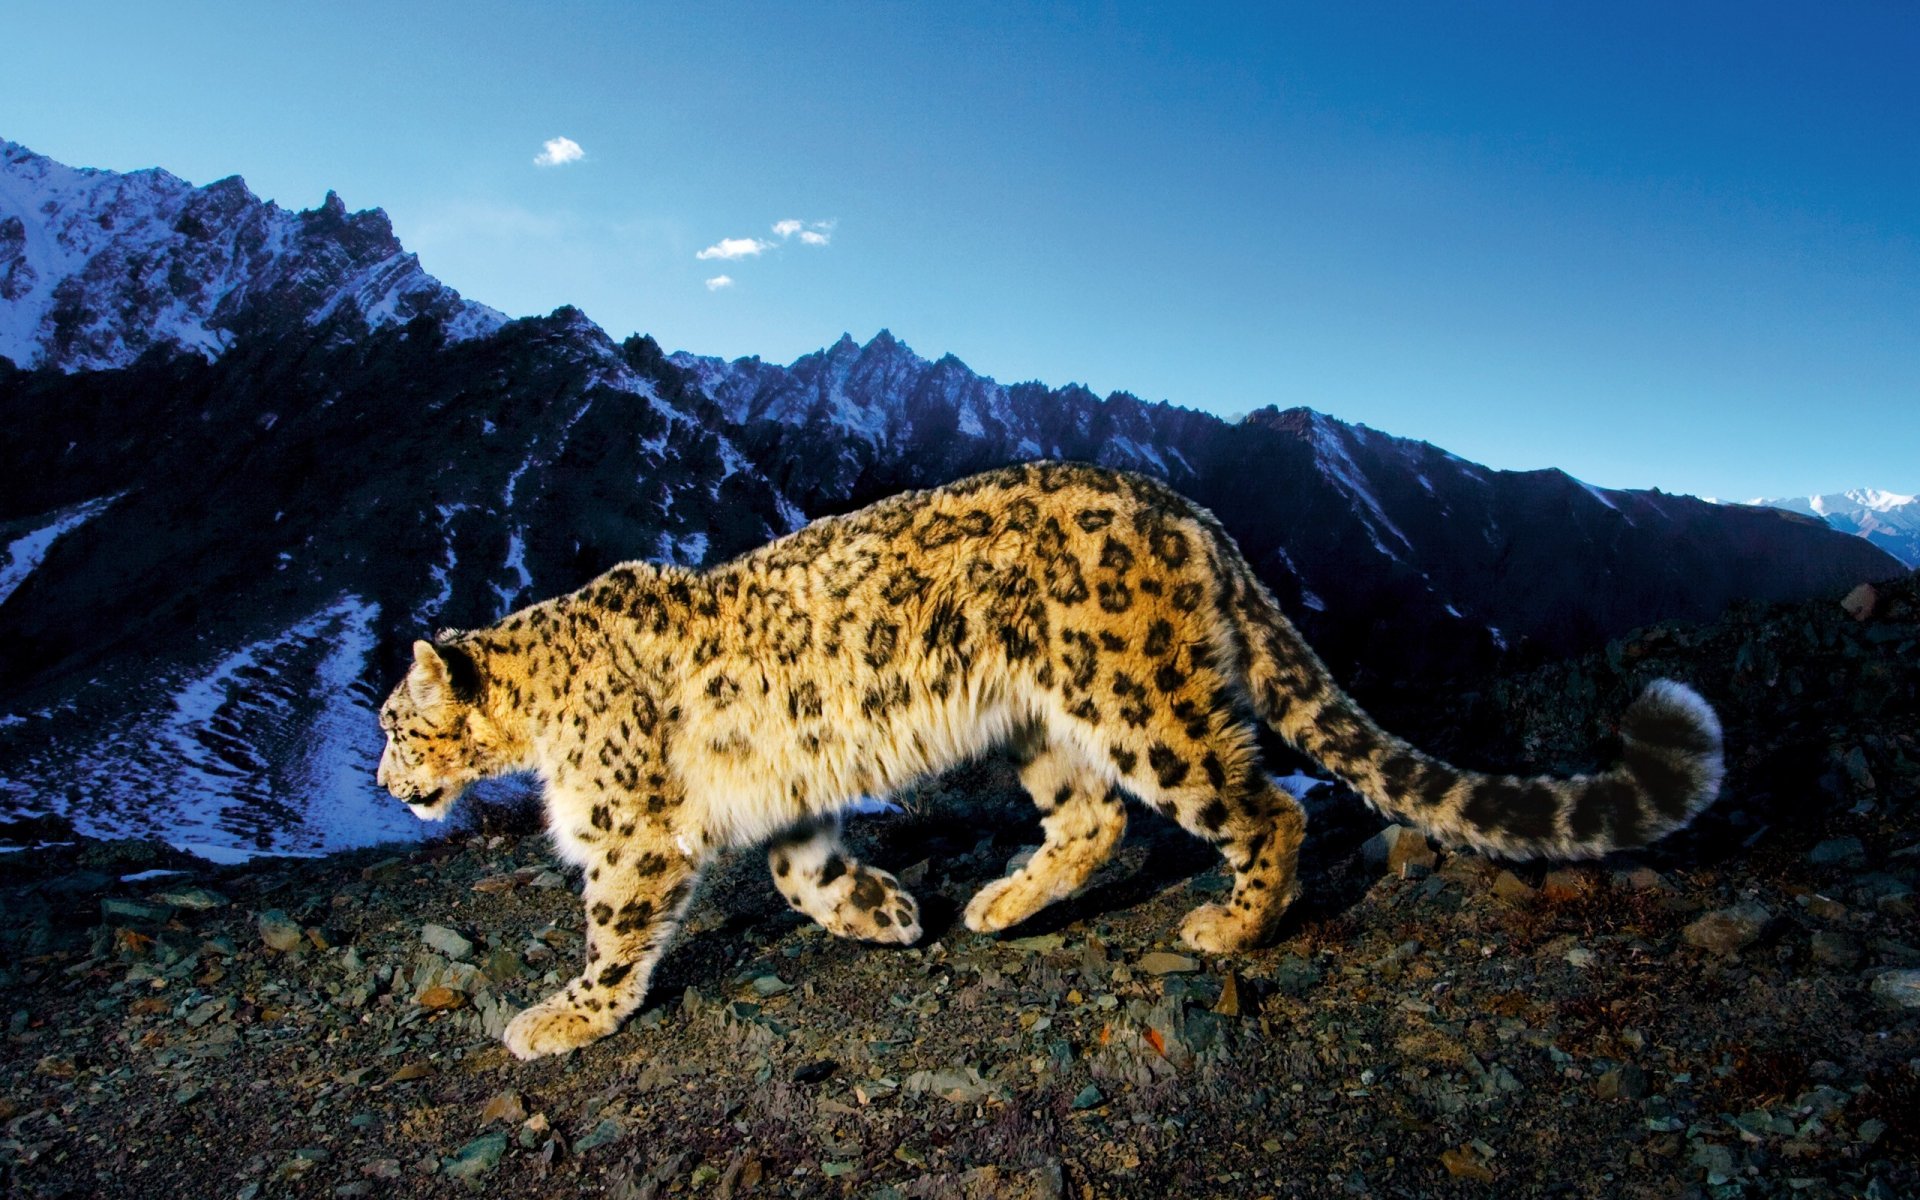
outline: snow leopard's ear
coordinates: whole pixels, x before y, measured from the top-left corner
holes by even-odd
[[[448,699],[470,704],[478,700],[482,688],[479,666],[467,651],[455,645],[436,646],[422,639],[414,643],[414,667],[408,678],[410,692],[416,704],[424,710],[445,705]]]
[[[450,675],[447,663],[433,644],[425,640],[417,640],[413,643],[414,665],[407,678],[409,694],[417,707],[423,710],[432,710],[441,707],[451,695]]]

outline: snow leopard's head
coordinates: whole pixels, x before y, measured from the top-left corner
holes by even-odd
[[[378,716],[387,741],[377,772],[377,782],[424,820],[443,820],[459,796],[475,781],[516,769],[502,732],[484,710],[485,672],[470,651],[450,642],[415,641],[410,672],[382,704]]]

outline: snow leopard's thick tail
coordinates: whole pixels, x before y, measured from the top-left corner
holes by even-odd
[[[1715,799],[1724,775],[1722,728],[1711,706],[1692,688],[1672,680],[1656,680],[1627,708],[1620,721],[1622,761],[1609,772],[1566,778],[1490,775],[1462,770],[1428,756],[1380,728],[1335,682],[1250,569],[1240,562],[1231,612],[1249,690],[1260,715],[1291,744],[1313,757],[1382,812],[1416,825],[1441,840],[1511,857],[1586,858],[1650,843],[1684,826]]]

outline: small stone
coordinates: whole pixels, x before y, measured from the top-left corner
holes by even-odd
[[[162,923],[171,918],[173,911],[170,906],[117,897],[104,897],[100,902],[103,920],[109,923],[132,922],[154,924]]]
[[[500,874],[482,878],[471,885],[471,890],[485,894],[495,894],[513,890],[520,885],[520,880],[512,874]]]
[[[257,920],[257,927],[262,941],[271,948],[282,953],[289,953],[301,947],[305,942],[303,931],[299,925],[290,919],[283,910],[273,909],[261,913]]]
[[[614,1119],[608,1118],[600,1121],[593,1130],[581,1137],[574,1145],[575,1154],[582,1154],[617,1141],[623,1137],[625,1132],[623,1124]]]
[[[523,1148],[532,1149],[540,1144],[551,1130],[550,1122],[544,1112],[537,1112],[523,1122],[516,1139]]]
[[[448,1177],[472,1187],[478,1187],[480,1178],[493,1170],[497,1166],[507,1147],[507,1135],[502,1130],[480,1137],[465,1145],[454,1156],[441,1160],[441,1171]]]
[[[1807,860],[1810,865],[1818,867],[1860,867],[1866,864],[1866,852],[1861,839],[1854,837],[1842,837],[1821,842],[1808,853]]]
[[[1907,1009],[1920,1009],[1920,969],[1907,968],[1883,972],[1874,979],[1870,988],[1871,995],[1880,1002],[1889,1006]]]
[[[1243,996],[1244,988],[1236,972],[1228,971],[1223,978],[1220,996],[1212,1011],[1219,1015],[1237,1017],[1243,1015],[1250,1006],[1247,998]]]
[[[523,963],[519,956],[509,949],[501,948],[493,951],[488,955],[481,966],[481,970],[487,979],[495,983],[506,982],[519,977],[523,972]]]
[[[1464,1146],[1442,1152],[1440,1156],[1442,1164],[1451,1177],[1483,1183],[1494,1183],[1494,1175],[1471,1147]]]
[[[1201,964],[1195,958],[1163,951],[1156,951],[1144,955],[1139,961],[1138,966],[1147,973],[1158,976],[1172,974],[1188,974],[1198,972]]]
[[[193,886],[166,889],[152,894],[150,900],[176,908],[193,911],[206,911],[226,907],[231,903],[225,896],[201,887]]]
[[[793,1078],[796,1083],[807,1084],[816,1084],[824,1081],[836,1072],[838,1064],[831,1060],[821,1060],[800,1066],[793,1073]]]
[[[1298,955],[1289,955],[1277,964],[1273,973],[1273,980],[1276,990],[1287,996],[1297,998],[1305,995],[1322,982],[1323,971],[1311,960]]]
[[[526,1117],[523,1101],[519,1093],[513,1089],[504,1089],[490,1098],[482,1113],[482,1125],[491,1124],[497,1121],[511,1123],[521,1123]]]
[[[1637,1100],[1645,1097],[1648,1091],[1648,1079],[1643,1069],[1633,1064],[1624,1064],[1604,1072],[1596,1081],[1596,1093],[1603,1099],[1622,1099]]]
[[[1041,953],[1060,949],[1064,943],[1063,935],[1053,933],[1011,939],[1004,943],[1008,947],[1030,953]]]
[[[401,1176],[401,1168],[398,1159],[382,1158],[366,1162],[360,1168],[360,1173],[376,1180],[389,1181],[398,1180]]]
[[[1758,939],[1773,915],[1763,906],[1751,900],[1706,914],[1684,928],[1683,937],[1687,943],[1720,955],[1733,955]]]
[[[423,926],[421,932],[422,941],[437,952],[453,960],[464,960],[472,954],[474,946],[471,941],[456,931],[441,925],[429,923]]]
[[[1595,878],[1591,872],[1574,869],[1561,868],[1548,872],[1542,881],[1541,894],[1549,901],[1563,903],[1581,898],[1594,890]]]
[[[1084,1110],[1097,1107],[1105,1102],[1105,1098],[1097,1085],[1090,1083],[1078,1092],[1071,1103],[1071,1108],[1075,1110]]]
[[[1405,825],[1394,824],[1388,826],[1362,845],[1362,855],[1367,864],[1396,878],[1417,878],[1432,871],[1437,864],[1437,856],[1424,832]]]
[[[398,857],[391,857],[381,860],[362,869],[361,876],[363,881],[376,881],[390,879],[398,875],[405,865],[405,859]]]
[[[433,1067],[429,1063],[417,1060],[403,1065],[390,1075],[387,1082],[392,1083],[409,1082],[430,1076],[433,1072]]]
[[[529,886],[542,889],[555,889],[567,887],[566,878],[554,870],[542,870],[530,880]]]
[[[1848,751],[1842,758],[1842,764],[1851,782],[1858,791],[1873,792],[1877,790],[1877,783],[1870,770],[1863,750],[1856,746]]]
[[[459,1007],[466,999],[461,993],[442,985],[435,985],[424,990],[416,997],[416,1001],[421,1007],[433,1010],[445,1010]]]
[[[1645,891],[1666,888],[1668,884],[1664,877],[1651,867],[1640,866],[1627,871],[1617,872],[1614,877],[1617,884],[1636,891]]]
[[[1510,903],[1521,904],[1531,903],[1538,895],[1535,889],[1522,880],[1510,870],[1503,869],[1496,876],[1491,886],[1491,890],[1495,896]]]
[[[755,993],[763,997],[771,997],[791,990],[792,986],[775,974],[767,973],[753,977],[750,985]]]
[[[1879,601],[1878,591],[1871,583],[1861,583],[1851,590],[1841,601],[1841,607],[1854,621],[1863,622],[1872,617]]]
[[[1824,920],[1840,920],[1847,916],[1848,911],[1845,905],[1834,899],[1817,893],[1810,893],[1803,898],[1809,913],[1814,916]]]
[[[1820,930],[1813,934],[1810,941],[1810,955],[1815,962],[1842,970],[1849,970],[1858,965],[1862,956],[1862,949],[1857,939],[1846,933],[1838,931]]]

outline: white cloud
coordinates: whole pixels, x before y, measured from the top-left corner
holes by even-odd
[[[784,240],[797,236],[803,244],[814,246],[825,246],[829,244],[831,233],[836,223],[832,220],[812,221],[803,221],[796,219],[783,219],[773,224],[772,231]]]
[[[753,238],[724,238],[719,242],[698,252],[696,258],[700,260],[718,259],[727,260],[735,260],[758,255],[772,247],[772,243]]]
[[[717,291],[734,286],[734,281],[730,276],[723,274],[706,280],[705,285],[709,291]]]
[[[578,143],[567,137],[556,137],[545,142],[541,153],[533,160],[536,166],[551,167],[579,161],[584,157],[584,150]]]

